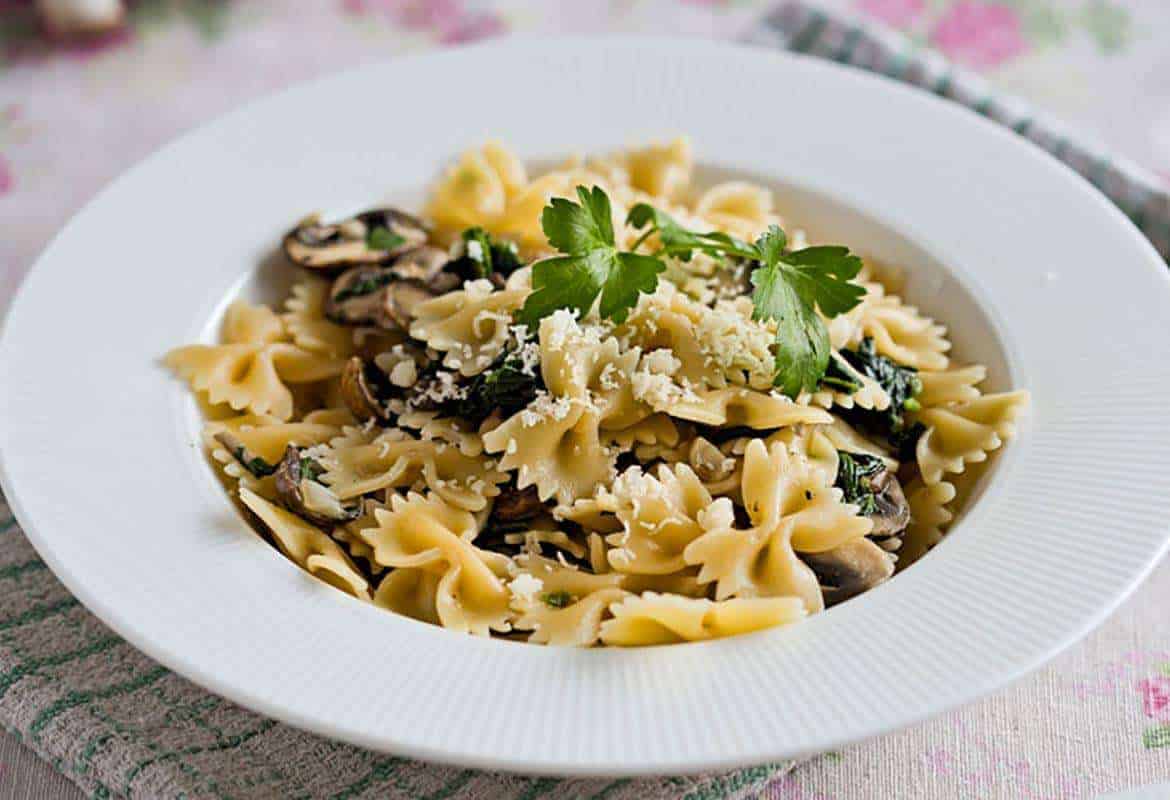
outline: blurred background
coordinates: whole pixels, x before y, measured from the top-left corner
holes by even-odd
[[[0,302],[10,296],[20,277],[56,229],[106,182],[177,134],[260,95],[321,74],[396,55],[514,34],[629,31],[735,39],[749,37],[775,0],[0,0]],[[935,48],[953,61],[984,74],[993,84],[1019,94],[1170,182],[1170,0],[824,0],[823,5],[904,32],[917,46]]]

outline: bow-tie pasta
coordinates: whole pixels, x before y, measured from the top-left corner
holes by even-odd
[[[163,361],[195,391],[207,418],[201,440],[216,474],[237,497],[262,536],[309,575],[414,624],[557,647],[638,646],[702,641],[792,624],[889,580],[929,552],[957,523],[1028,404],[1028,393],[988,383],[988,369],[952,354],[946,328],[899,296],[901,269],[864,263],[845,247],[816,243],[778,215],[792,199],[747,180],[705,181],[686,137],[534,168],[497,142],[466,150],[438,178],[419,217],[397,208],[375,208],[332,222],[314,215],[295,225],[280,245],[299,273],[276,306],[237,300],[226,309],[219,342],[172,349]]]

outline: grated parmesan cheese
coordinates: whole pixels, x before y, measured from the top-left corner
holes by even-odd
[[[508,587],[514,598],[525,603],[533,603],[536,595],[542,590],[544,585],[541,579],[527,573],[520,573],[517,577],[508,583]]]

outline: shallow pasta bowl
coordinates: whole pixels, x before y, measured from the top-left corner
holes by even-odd
[[[1023,141],[962,109],[881,79],[810,60],[696,41],[567,39],[505,42],[367,67],[268,98],[184,137],[120,178],[65,228],[35,266],[9,315],[0,346],[0,452],[3,486],[32,542],[69,589],[115,630],[156,660],[233,701],[306,729],[381,750],[472,766],[549,773],[634,774],[709,770],[809,753],[904,726],[1001,686],[1068,646],[1106,616],[1144,576],[1168,545],[1170,431],[1159,411],[1169,386],[1170,279],[1156,254],[1124,216],[1075,174]],[[1033,409],[1019,436],[973,490],[968,511],[941,545],[895,580],[799,625],[725,640],[637,650],[562,650],[461,636],[371,608],[304,574],[249,531],[199,451],[197,408],[157,360],[176,343],[212,339],[223,307],[238,292],[261,294],[272,288],[262,263],[288,222],[315,208],[341,212],[387,199],[408,204],[455,153],[492,135],[533,161],[618,147],[634,139],[689,131],[710,175],[747,174],[775,188],[787,219],[906,271],[905,295],[950,327],[959,360],[988,363],[992,388],[1023,387],[1033,392]]]

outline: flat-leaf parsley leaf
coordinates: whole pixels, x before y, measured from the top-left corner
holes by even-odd
[[[633,206],[626,221],[637,229],[648,228],[636,244],[644,243],[652,233],[657,233],[660,246],[654,255],[669,255],[688,260],[696,250],[714,256],[746,259],[758,264],[751,275],[754,320],[775,320],[777,325],[774,384],[788,396],[795,397],[803,390],[814,390],[828,367],[830,352],[828,333],[816,310],[831,318],[856,306],[867,290],[849,281],[858,274],[862,264],[847,248],[838,246],[815,246],[793,251],[787,249],[787,236],[779,226],[773,225],[751,245],[722,232],[697,233],[686,229],[666,213],[643,203]]]
[[[622,323],[637,300],[638,294],[654,292],[658,275],[666,267],[659,258],[619,250],[616,246],[609,198],[600,187],[588,188],[577,186],[578,204],[564,198],[553,198],[542,212],[542,228],[551,245],[564,255],[537,261],[532,268],[532,292],[517,315],[518,321],[532,327],[542,318],[561,308],[573,309],[583,318],[600,295],[599,313],[604,317]]]

